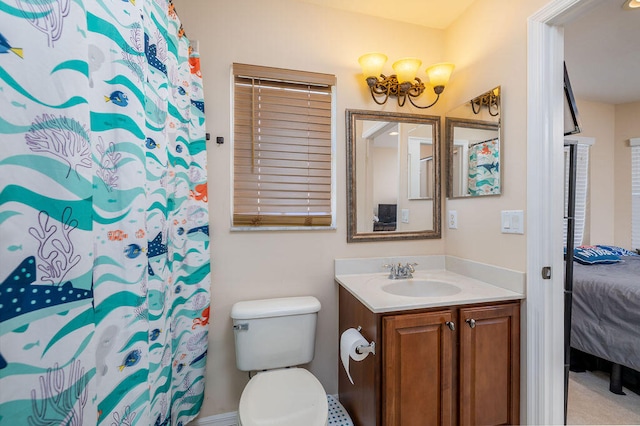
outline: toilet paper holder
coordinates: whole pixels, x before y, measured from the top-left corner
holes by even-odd
[[[367,345],[363,345],[357,346],[355,350],[357,354],[360,354],[371,353],[374,355],[376,354],[375,349],[376,345],[374,341],[372,341]],[[360,326],[359,327],[358,325],[357,330],[359,333],[362,329],[362,327]]]

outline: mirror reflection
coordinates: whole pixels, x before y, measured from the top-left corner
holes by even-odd
[[[502,189],[501,134],[500,129],[501,121],[500,88],[499,86],[480,95],[449,112],[445,120],[448,162],[447,196],[451,198],[460,198],[493,195],[500,195]]]
[[[347,110],[348,180],[348,242],[394,239],[439,238],[440,234],[439,153],[439,117],[408,114]]]
[[[429,137],[409,136],[408,141],[408,198],[413,200],[422,199],[429,199],[433,198],[433,184],[434,174],[433,151],[433,140]],[[423,130],[429,130],[426,125]]]

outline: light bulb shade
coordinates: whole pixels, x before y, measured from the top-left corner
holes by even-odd
[[[426,69],[426,72],[429,78],[430,83],[433,87],[442,86],[446,86],[453,71],[456,65],[449,63],[440,63],[431,66]]]
[[[363,74],[366,77],[378,77],[382,73],[382,69],[387,60],[387,56],[383,54],[379,53],[370,53],[362,56],[357,60],[362,68]]]
[[[395,72],[397,79],[399,83],[409,82],[413,83],[415,79],[417,72],[421,65],[421,60],[414,58],[404,58],[395,62],[392,66]]]
[[[623,7],[628,10],[630,10],[640,8],[640,0],[626,0]]]

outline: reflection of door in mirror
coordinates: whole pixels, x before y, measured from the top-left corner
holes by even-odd
[[[420,172],[422,160],[434,156],[433,134],[433,124],[403,122],[398,124],[400,141],[399,148],[400,157],[399,170],[399,185],[397,189],[398,199],[398,231],[405,231],[428,230],[433,229],[434,215],[433,194],[435,187],[435,172],[432,159],[430,168],[426,166],[422,176]],[[421,188],[423,193],[428,194],[423,197],[419,196]],[[416,197],[412,196],[415,187]]]
[[[452,183],[453,193],[457,195],[462,194],[466,194],[468,191],[468,179],[464,178],[468,176],[468,143],[461,140],[454,140],[452,159],[453,160],[451,165],[453,173],[452,176]]]
[[[433,197],[432,183],[433,167],[433,157],[425,157],[420,160],[420,193],[419,195],[421,199],[428,199]]]
[[[434,175],[433,160],[433,146],[431,138],[409,136],[408,141],[408,200],[429,199],[433,198]]]

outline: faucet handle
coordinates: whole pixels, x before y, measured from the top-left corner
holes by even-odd
[[[399,262],[398,265],[390,264],[384,264],[383,266],[384,268],[388,268],[390,273],[389,276],[389,278],[394,279],[396,278],[399,270],[400,264]]]

